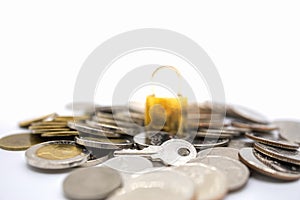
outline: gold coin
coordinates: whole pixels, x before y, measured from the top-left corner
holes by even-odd
[[[53,113],[46,115],[32,119],[23,121],[19,123],[19,126],[22,127],[27,127],[31,125],[31,124],[35,122],[39,122],[51,117],[54,117],[58,114],[54,113]]]
[[[36,154],[38,157],[50,160],[63,160],[67,159],[72,158],[81,154],[82,153],[82,149],[77,147],[78,146],[67,144],[48,144],[50,145],[43,146],[36,151]]]
[[[67,136],[75,136],[79,135],[78,131],[58,131],[56,132],[46,132],[41,134],[42,137],[52,137]]]
[[[89,116],[58,116],[56,117],[55,117],[53,121],[59,122],[74,121],[81,120],[85,120],[89,118]]]
[[[66,128],[67,126],[67,124],[63,124],[65,125],[51,125],[45,126],[47,125],[43,126],[29,126],[29,130],[34,130],[43,129],[47,129],[62,128]]]
[[[32,123],[31,126],[47,126],[52,125],[50,126],[63,125],[67,125],[67,122],[63,122],[49,121],[44,121],[40,122]]]
[[[19,134],[15,134],[7,136],[4,137],[0,139],[0,148],[7,150],[16,151],[25,150],[34,145],[39,143],[43,142],[41,138],[39,136],[30,134],[31,133],[23,133]]]
[[[68,128],[56,128],[58,129],[54,128],[56,129],[52,128],[54,129],[42,129],[32,130],[32,133],[35,134],[40,134],[48,132],[55,132],[66,131],[70,131],[70,129]]]

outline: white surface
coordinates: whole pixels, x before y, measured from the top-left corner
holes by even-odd
[[[122,32],[139,28],[152,27],[170,29],[181,33],[191,38],[204,48],[214,62],[222,78],[227,101],[231,103],[236,103],[257,109],[271,118],[300,118],[298,87],[300,83],[299,74],[300,22],[299,1],[268,1],[254,0],[246,2],[236,1],[212,1],[200,2],[195,0],[186,2],[170,0],[137,1],[108,1],[104,4],[100,1],[62,1],[54,0],[44,4],[40,1],[0,1],[0,84],[1,98],[0,137],[14,130],[17,121],[55,111],[61,113],[65,104],[72,101],[73,89],[77,74],[83,62],[90,52],[107,39]],[[67,173],[51,174],[46,174],[31,170],[25,165],[24,152],[11,152],[0,150],[1,163],[0,168],[0,199],[62,199],[61,184]],[[226,199],[300,199],[300,182],[284,183],[273,182],[269,180],[262,180],[261,176],[254,176],[243,190],[229,195]]]

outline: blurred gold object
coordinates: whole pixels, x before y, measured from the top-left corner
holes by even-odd
[[[63,160],[67,159],[72,158],[81,154],[82,153],[82,149],[74,145],[66,144],[50,144],[40,148],[36,151],[36,155],[39,157],[46,159],[53,160]]]
[[[188,100],[186,97],[182,97],[180,93],[180,87],[178,94],[176,98],[172,98],[156,97],[153,91],[152,95],[147,96],[145,110],[145,124],[148,130],[155,130],[160,131],[160,130],[168,132],[171,135],[183,135],[187,128],[187,122],[186,124],[187,116]],[[176,72],[179,78],[181,78],[181,74],[175,67],[169,66],[161,66],[152,73],[152,79],[158,71],[165,68],[172,70]]]

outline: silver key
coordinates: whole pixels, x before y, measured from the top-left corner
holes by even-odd
[[[153,161],[161,161],[166,165],[178,166],[186,163],[192,159],[196,158],[197,153],[195,147],[190,143],[184,140],[178,139],[172,139],[165,142],[160,146],[150,146],[142,150],[122,149],[124,150],[116,151],[114,152],[114,156],[142,156],[150,159]]]

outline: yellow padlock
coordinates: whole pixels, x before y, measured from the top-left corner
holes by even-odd
[[[182,97],[180,90],[180,85],[179,90],[176,98],[162,97],[156,97],[154,93],[146,97],[145,116],[145,124],[148,130],[155,131],[163,131],[167,132],[171,135],[183,136],[187,129],[187,115],[188,101],[187,97]],[[152,80],[156,74],[159,70],[167,68],[176,72],[179,79],[182,78],[180,73],[175,67],[169,66],[161,66],[156,69],[152,74]]]

